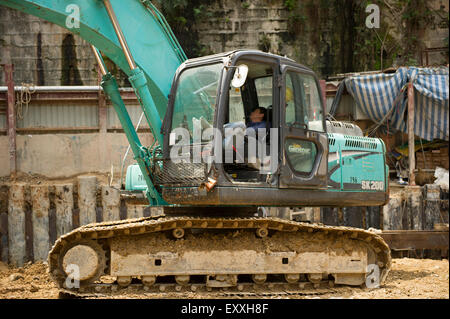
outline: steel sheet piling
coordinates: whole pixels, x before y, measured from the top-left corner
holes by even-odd
[[[120,220],[120,192],[118,189],[108,186],[102,186],[102,195],[103,217],[103,221],[109,221]]]
[[[414,230],[420,230],[423,228],[422,221],[422,190],[420,186],[408,186],[404,188],[406,191],[407,209],[409,213],[409,229]]]
[[[73,191],[73,184],[59,184],[55,186],[55,197],[56,219],[56,233],[58,238],[62,235],[72,230],[72,213],[74,208]]]
[[[78,176],[78,196],[79,218],[80,226],[96,222],[96,202],[97,182],[97,178],[94,176]]]
[[[400,194],[395,194],[390,198],[388,203],[383,207],[383,230],[398,230],[402,229],[402,222],[403,212],[402,205],[403,201],[402,198],[402,194],[398,193]]]
[[[50,206],[48,185],[31,185],[32,213],[33,237],[33,253],[35,261],[46,261],[50,247],[49,228],[49,210]]]
[[[425,206],[423,210],[424,212],[423,228],[426,230],[430,230],[434,229],[434,224],[441,223],[440,202],[440,189],[439,185],[427,184],[424,188]]]
[[[21,266],[24,264],[26,256],[25,222],[25,190],[26,184],[23,183],[11,184],[9,193],[8,208],[8,228],[9,242],[8,240],[9,262],[15,266]]]
[[[127,218],[131,219],[132,218],[139,218],[144,217],[144,210],[145,206],[141,205],[136,205],[126,203],[127,211]]]

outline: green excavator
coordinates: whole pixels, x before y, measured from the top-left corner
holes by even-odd
[[[319,82],[312,70],[286,57],[254,50],[239,50],[192,59],[187,58],[165,19],[149,0],[74,0],[66,1],[36,0],[0,0],[0,4],[41,18],[67,29],[90,43],[103,75],[101,84],[119,118],[137,163],[127,169],[126,190],[144,192],[150,206],[162,207],[163,215],[84,225],[58,238],[49,254],[48,263],[51,276],[60,289],[75,294],[94,293],[122,289],[131,285],[142,287],[145,291],[236,289],[240,291],[257,287],[272,289],[279,286],[299,289],[308,285],[336,284],[375,287],[384,282],[391,266],[390,248],[378,234],[361,229],[305,223],[268,215],[264,207],[309,207],[382,206],[389,199],[388,168],[385,162],[386,149],[381,139],[364,137],[360,129],[352,124],[327,120]],[[102,56],[106,56],[128,75],[155,140],[152,146],[146,147],[141,144],[120,95],[116,81],[106,68]]]

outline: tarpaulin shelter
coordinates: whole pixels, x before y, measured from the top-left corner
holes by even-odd
[[[375,123],[386,124],[393,128],[407,133],[407,84],[412,81],[414,88],[414,103],[415,107],[414,118],[414,134],[428,141],[435,139],[449,140],[449,71],[448,67],[431,68],[401,67],[395,73],[385,74],[386,73],[358,76],[350,76],[343,80],[340,85],[330,111],[331,116],[335,112],[344,88],[349,92],[362,111]]]

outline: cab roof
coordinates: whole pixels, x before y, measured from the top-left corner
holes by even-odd
[[[237,50],[234,50],[217,54],[200,57],[186,60],[184,63],[187,66],[191,64],[202,64],[206,62],[223,59],[228,57],[234,59],[241,58],[245,56],[261,57],[265,57],[277,60],[279,64],[283,64],[290,65],[304,69],[309,71],[313,71],[311,69],[303,65],[296,62],[292,59],[285,56],[282,56],[271,53],[264,52],[259,50],[249,49],[241,49]]]

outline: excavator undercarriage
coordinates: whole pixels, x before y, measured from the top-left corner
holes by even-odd
[[[188,291],[214,290],[221,289],[241,291],[251,291],[258,288],[273,290],[282,289],[298,290],[302,288],[341,285],[364,286],[372,287],[383,283],[390,269],[391,259],[389,248],[379,235],[362,229],[295,222],[272,217],[224,218],[184,217],[169,217],[162,215],[138,219],[100,223],[83,226],[63,236],[57,240],[49,255],[50,274],[61,289],[71,294],[78,295],[104,293],[131,287],[149,292]]]

